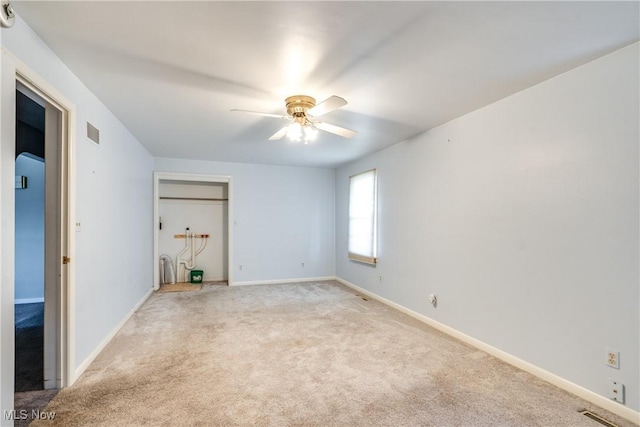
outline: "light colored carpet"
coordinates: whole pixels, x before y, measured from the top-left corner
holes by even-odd
[[[585,407],[624,427],[632,424],[435,330],[376,301],[359,299],[354,291],[332,282],[234,287],[204,286],[201,292],[153,294],[72,387],[62,390],[46,408],[57,413],[54,423],[37,421],[33,425],[88,426],[495,426],[601,426],[577,412]]]
[[[194,284],[187,282],[180,282],[173,284],[161,284],[157,292],[161,293],[174,292],[181,292],[198,291],[202,289],[202,284]]]

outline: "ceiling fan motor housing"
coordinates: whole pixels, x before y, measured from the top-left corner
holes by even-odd
[[[315,106],[316,102],[314,98],[309,96],[303,95],[297,95],[286,98],[285,102],[287,110],[287,114],[291,116],[295,121],[303,125],[306,123],[306,112]]]

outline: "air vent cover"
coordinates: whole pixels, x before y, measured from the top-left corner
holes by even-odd
[[[99,139],[99,130],[91,124],[92,123],[87,122],[87,138],[93,142],[98,145],[100,144]]]
[[[578,412],[581,413],[581,414],[607,427],[618,427],[617,425],[592,412],[588,410],[585,409]]]

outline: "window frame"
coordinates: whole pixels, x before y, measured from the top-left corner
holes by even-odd
[[[348,210],[347,245],[348,259],[354,261],[372,265],[376,265],[378,258],[378,176],[376,167],[368,170],[349,176]],[[369,253],[359,253],[353,249],[352,233],[355,220],[353,216],[352,206],[354,202],[352,198],[355,180],[354,179],[363,175],[373,173],[373,200],[371,212],[368,212],[369,216],[364,220],[371,233],[368,237],[370,244],[368,248]]]

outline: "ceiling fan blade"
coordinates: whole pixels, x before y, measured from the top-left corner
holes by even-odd
[[[286,135],[288,130],[288,126],[286,126],[282,128],[268,139],[269,140],[278,140],[282,138]]]
[[[326,123],[320,122],[316,122],[315,125],[317,128],[340,136],[346,138],[352,138],[357,135],[357,132],[352,130],[341,127]]]
[[[283,115],[272,114],[254,111],[248,110],[235,109],[231,109],[230,111],[235,112],[240,112],[258,115],[268,117],[279,118],[284,119],[288,119],[288,117]]]
[[[322,115],[335,110],[347,104],[346,100],[340,97],[333,95],[315,106],[307,111],[308,114],[315,117],[318,117]]]

